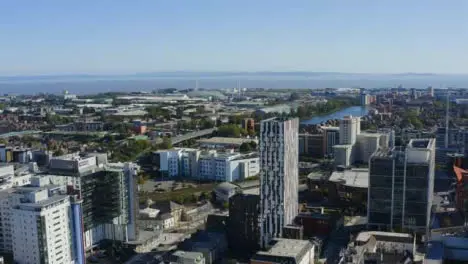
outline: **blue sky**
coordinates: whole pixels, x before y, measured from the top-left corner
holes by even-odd
[[[66,1],[62,0],[0,0],[0,75],[57,74],[84,73],[127,73],[182,70],[195,71],[322,71],[376,73],[426,72],[437,73],[468,73],[468,0],[306,0],[302,1],[246,0],[95,0]]]

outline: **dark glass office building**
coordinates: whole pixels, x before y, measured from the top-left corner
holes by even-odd
[[[410,141],[406,148],[384,148],[380,149],[373,154],[370,160],[368,204],[368,222],[370,227],[383,230],[410,230],[423,233],[427,232],[429,227],[433,195],[435,156],[435,139],[415,139]]]

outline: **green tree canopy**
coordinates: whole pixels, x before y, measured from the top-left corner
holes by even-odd
[[[163,137],[163,141],[159,146],[160,149],[171,149],[172,147],[172,141],[170,137]]]
[[[241,128],[238,125],[234,124],[226,124],[228,125],[223,125],[217,128],[217,135],[223,137],[240,137],[243,132]]]

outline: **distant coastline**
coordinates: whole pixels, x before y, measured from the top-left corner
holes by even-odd
[[[144,73],[122,74],[49,74],[27,75],[0,75],[0,82],[28,81],[62,80],[69,79],[84,80],[88,79],[99,80],[155,78],[209,78],[232,77],[244,78],[247,77],[297,77],[320,78],[329,78],[333,79],[338,78],[363,78],[367,79],[396,78],[468,78],[468,74],[448,74],[426,73],[396,73],[392,74],[378,73],[357,73],[335,72],[329,72],[285,71],[254,71],[250,72],[246,71],[218,71],[220,72],[212,71],[170,71],[166,72],[154,72]]]
[[[392,88],[400,85],[406,88],[414,88],[423,89],[429,86],[436,88],[445,88],[449,87],[468,88],[468,75],[456,75],[408,73],[396,74],[364,74],[334,73],[300,72],[162,72],[158,73],[146,73],[126,75],[92,75],[82,74],[72,75],[3,76],[0,76],[0,93],[27,94],[34,94],[43,92],[52,93],[61,93],[64,89],[76,94],[92,94],[106,92],[152,91],[157,89],[170,88],[184,89],[195,88],[195,81],[198,81],[199,88],[206,89],[236,88],[238,80],[242,88],[269,88],[273,89],[284,88],[309,89],[326,88],[349,88],[353,87],[372,88]]]

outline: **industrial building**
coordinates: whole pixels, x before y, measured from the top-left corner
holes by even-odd
[[[272,118],[261,121],[260,132],[260,180],[261,184],[260,189],[260,245],[264,249],[274,237],[281,237],[283,228],[285,226],[292,223],[298,212],[298,187],[299,183],[298,174],[298,135],[299,119],[290,119]]]

